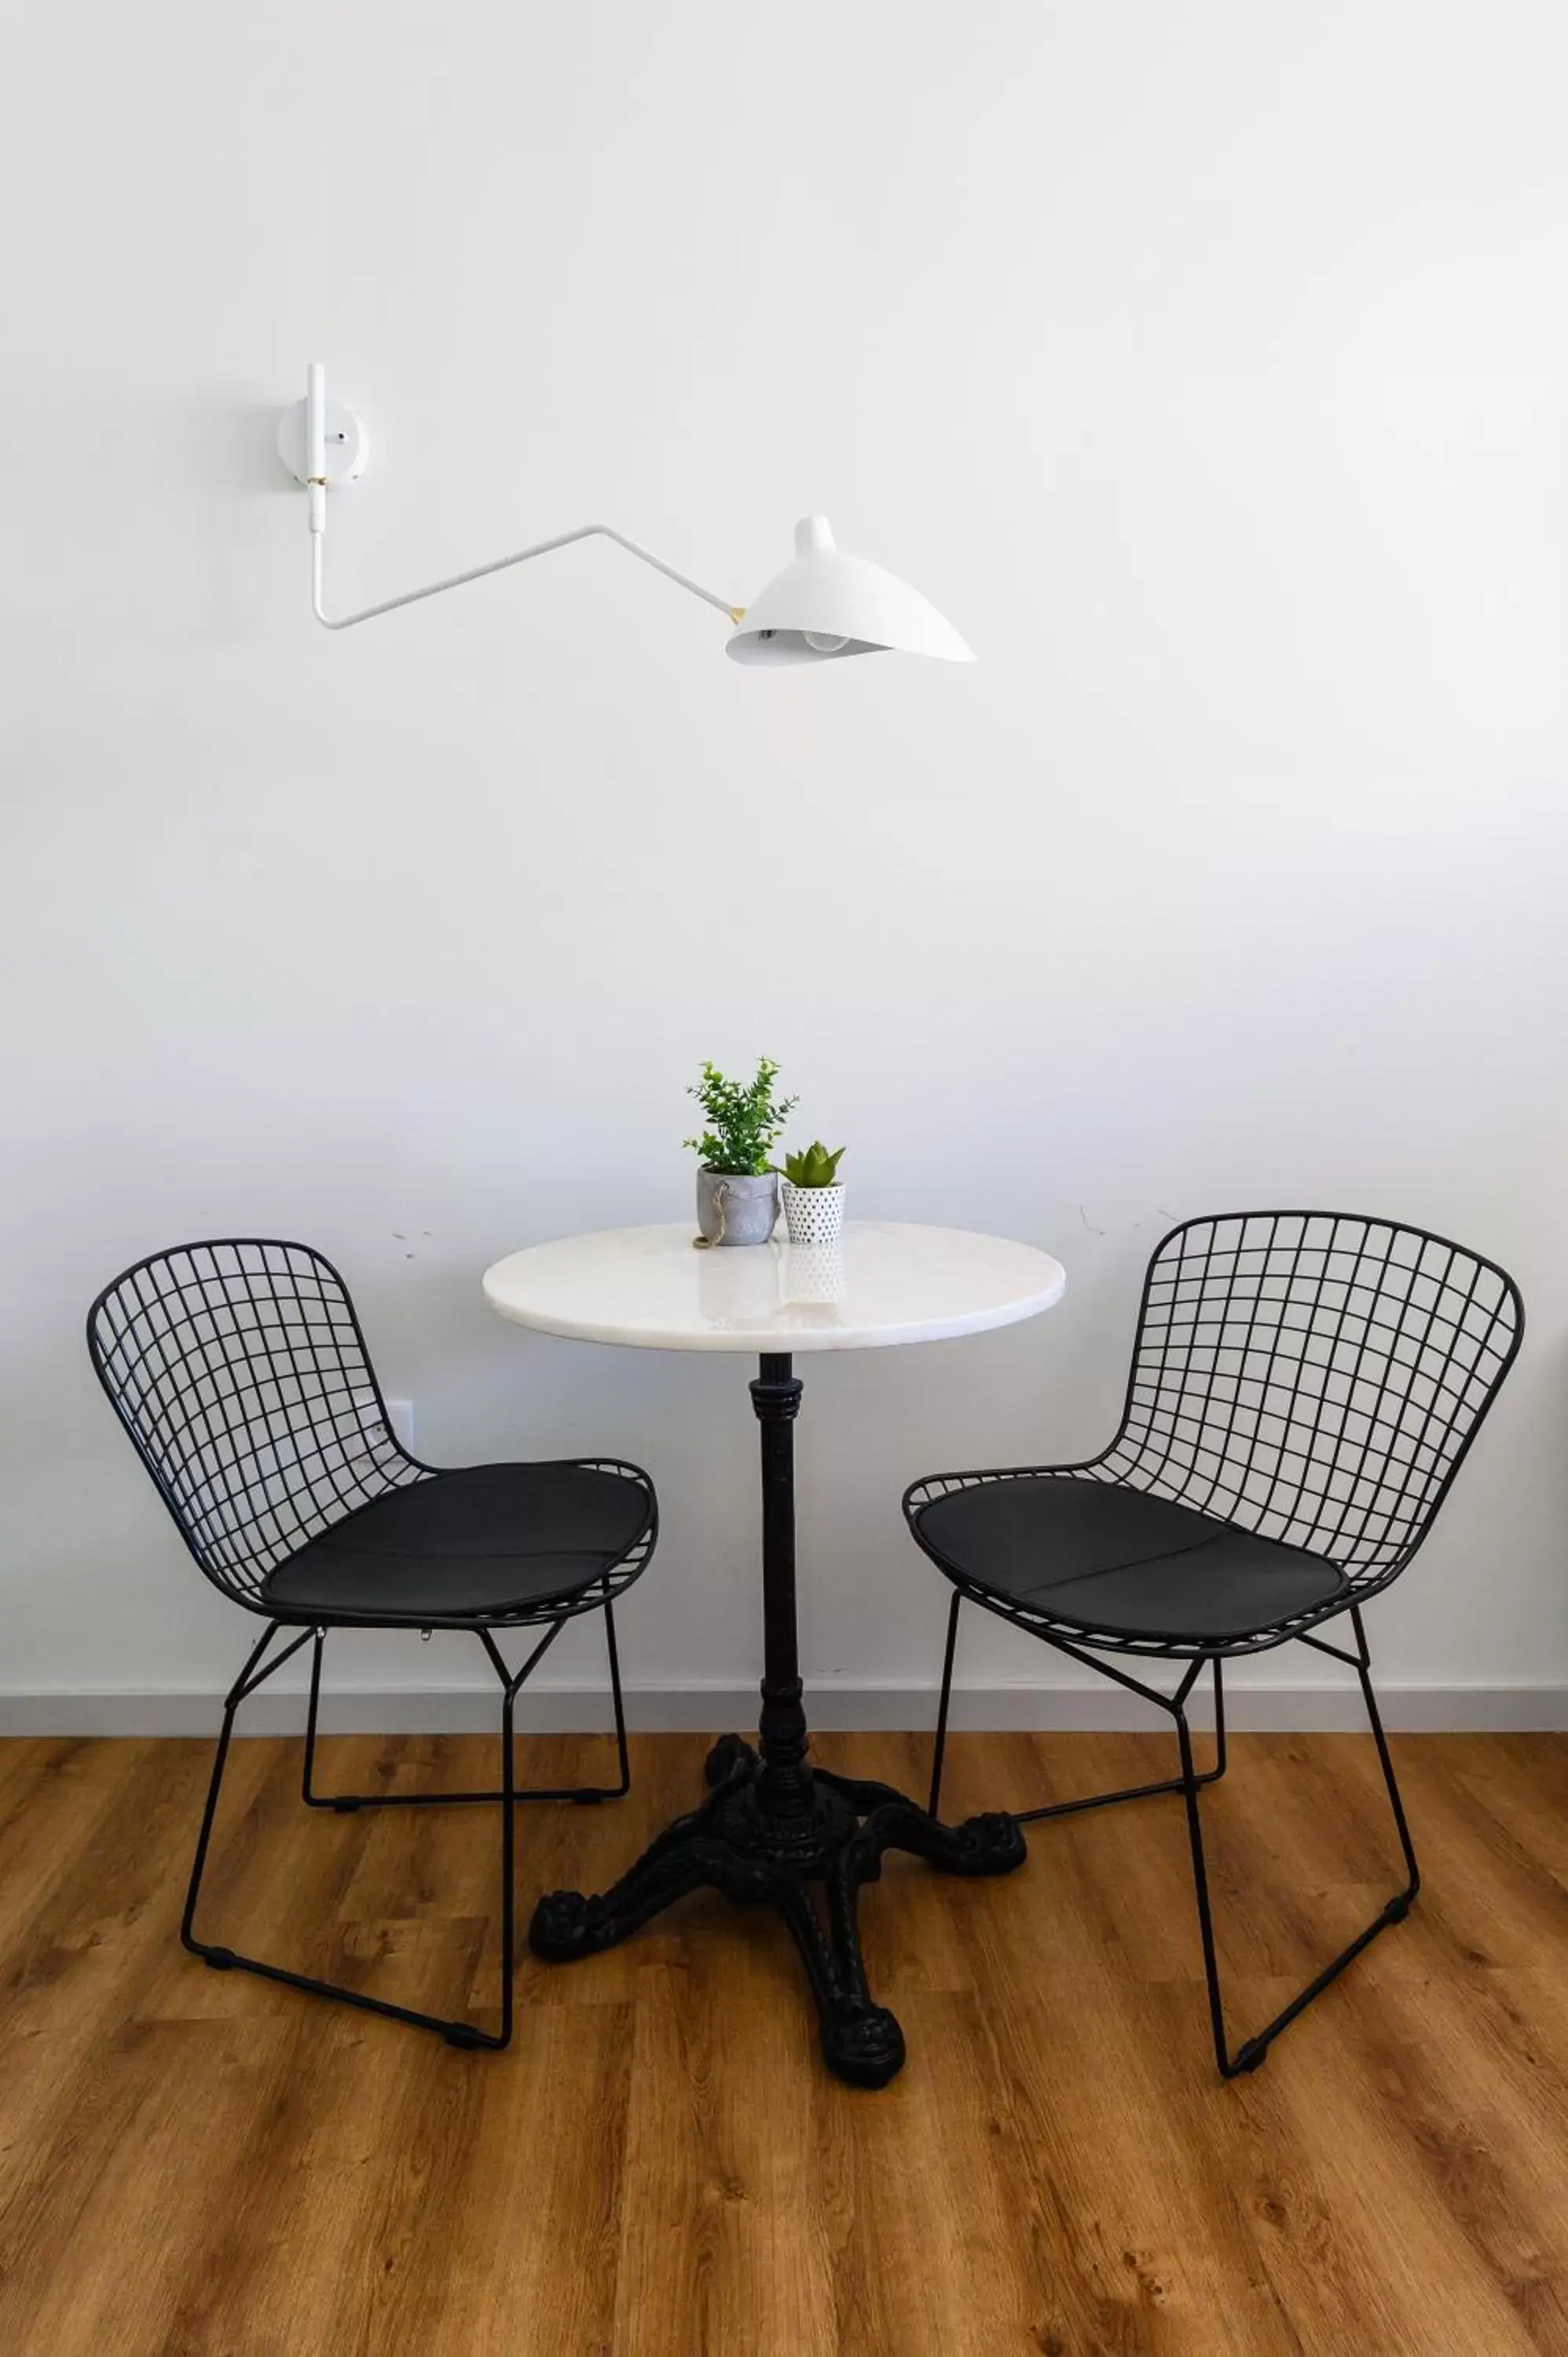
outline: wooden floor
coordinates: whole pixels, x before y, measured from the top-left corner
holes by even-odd
[[[904,2021],[910,2061],[887,2092],[854,2093],[823,2074],[782,1926],[698,1896],[618,1953],[570,1968],[522,1964],[513,2050],[490,2058],[186,1958],[175,1933],[209,1753],[194,1742],[0,1744],[0,2351],[16,2357],[1498,2357],[1568,2349],[1568,1738],[1399,1738],[1395,1749],[1426,1880],[1418,1908],[1290,2031],[1255,2078],[1222,2086],[1209,2054],[1180,1805],[1166,1799],[1032,1829],[1030,1864],[1008,1881],[963,1885],[894,1859],[864,1910],[877,1991]],[[236,1745],[208,1935],[453,2010],[494,2001],[493,1814],[482,1809],[318,1817],[297,1805],[297,1747],[263,1739]],[[1391,1888],[1391,1846],[1370,1743],[1354,1738],[1241,1737],[1207,1806],[1236,2027],[1255,2027]],[[698,1738],[637,1741],[633,1797],[615,1808],[526,1812],[521,1889],[600,1883],[699,1785]],[[1064,1795],[1161,1772],[1158,1737],[955,1738],[949,1813]],[[472,1741],[343,1739],[324,1747],[328,1776],[461,1781],[485,1772]],[[820,1744],[825,1762],[920,1788],[927,1738],[834,1737]],[[554,1783],[601,1773],[603,1745],[565,1739],[530,1744],[526,1773]]]

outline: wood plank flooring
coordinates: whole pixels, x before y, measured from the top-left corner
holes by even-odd
[[[848,2091],[821,2070],[793,1953],[779,1922],[699,1895],[613,1954],[565,1969],[522,1961],[515,2046],[490,2058],[186,1958],[176,1932],[209,1751],[196,1742],[0,1743],[0,2351],[15,2357],[1568,2357],[1568,1737],[1403,1737],[1394,1748],[1426,1882],[1418,1906],[1287,2034],[1255,2077],[1222,2086],[1210,2055],[1179,1801],[1160,1800],[1031,1828],[1029,1866],[1004,1882],[961,1884],[895,1858],[863,1906],[877,1992],[903,2019],[911,2060],[884,2093]],[[202,1928],[234,1945],[454,2012],[495,2001],[494,1813],[483,1808],[318,1816],[297,1803],[298,1746],[267,1739],[237,1743]],[[1241,1735],[1205,1813],[1234,2028],[1265,2018],[1393,1888],[1394,1855],[1369,1739]],[[601,1884],[700,1787],[700,1738],[636,1739],[632,1798],[613,1807],[523,1812],[521,1889]],[[950,1813],[1056,1798],[1167,1772],[1168,1738],[955,1737],[945,1800]],[[323,1746],[326,1780],[461,1784],[489,1776],[488,1749],[471,1740],[338,1738]],[[928,1738],[824,1737],[825,1763],[922,1789]],[[523,1772],[566,1784],[600,1774],[607,1747],[585,1738],[529,1742]]]

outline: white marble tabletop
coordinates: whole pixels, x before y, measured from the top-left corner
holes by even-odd
[[[779,1236],[767,1245],[696,1249],[690,1222],[604,1232],[536,1245],[499,1260],[484,1275],[485,1296],[500,1316],[552,1334],[586,1340],[652,1348],[775,1354],[891,1346],[957,1337],[1020,1321],[1051,1308],[1065,1289],[1065,1271],[1055,1258],[1027,1244],[958,1230],[879,1222],[849,1222],[839,1247],[793,1247]]]

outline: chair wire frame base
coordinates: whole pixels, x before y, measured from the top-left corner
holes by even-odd
[[[566,1624],[555,1620],[516,1672],[510,1670],[488,1627],[475,1630],[502,1687],[500,1781],[496,1790],[403,1793],[320,1794],[312,1789],[326,1626],[308,1626],[267,1659],[274,1641],[290,1623],[274,1620],[264,1631],[227,1696],[181,1922],[181,1944],[213,1970],[242,1970],[280,1984],[440,2034],[456,2049],[501,2050],[510,2044],[513,2029],[516,1935],[515,1879],[515,1808],[521,1803],[542,1801],[589,1804],[626,1795],[630,1781],[624,1707],[612,1605],[604,1605],[620,1781],[614,1787],[522,1788],[515,1781],[515,1707],[517,1696]],[[301,1789],[305,1804],[346,1814],[370,1807],[499,1803],[500,1808],[501,1978],[499,2030],[406,2007],[197,1938],[194,1926],[234,1724],[239,1706],[308,1642],[314,1646]]]
[[[1041,1636],[1052,1648],[1104,1674],[1166,1712],[1175,1721],[1182,1765],[1177,1777],[1009,1813],[1021,1824],[1152,1797],[1181,1793],[1185,1803],[1214,2050],[1219,2072],[1227,2082],[1258,2068],[1274,2040],[1389,1926],[1405,1919],[1420,1889],[1419,1868],[1370,1676],[1370,1658],[1359,1606],[1348,1608],[1358,1643],[1354,1654],[1313,1635],[1300,1634],[1298,1640],[1357,1670],[1406,1870],[1406,1882],[1346,1947],[1331,1959],[1269,2023],[1234,2048],[1230,2045],[1219,1969],[1199,1803],[1200,1790],[1223,1777],[1228,1764],[1221,1656],[1191,1658],[1175,1693],[1164,1693],[1056,1635]],[[965,1593],[955,1589],[950,1610],[928,1810],[936,1816],[940,1795],[958,1625]],[[1198,1773],[1186,1706],[1208,1659],[1214,1680],[1216,1754],[1213,1767]],[[968,1598],[990,1609],[987,1598],[976,1594]]]

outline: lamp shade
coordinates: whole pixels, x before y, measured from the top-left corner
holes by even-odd
[[[877,565],[837,550],[827,520],[813,516],[796,525],[794,558],[759,594],[727,642],[727,653],[737,662],[752,664],[800,664],[876,651],[894,651],[952,661],[973,661],[972,651],[944,618],[918,592]]]

